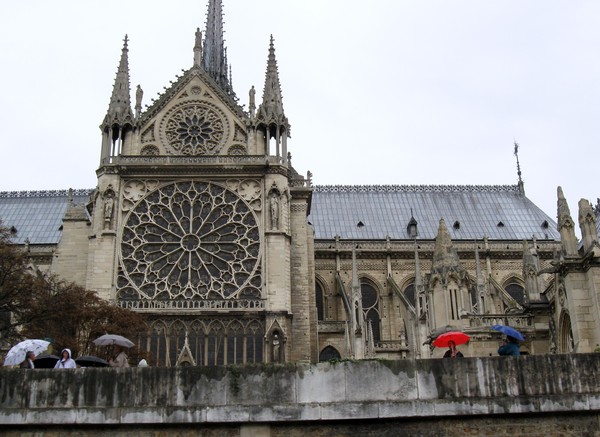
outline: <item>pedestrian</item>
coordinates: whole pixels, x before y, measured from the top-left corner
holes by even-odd
[[[76,364],[75,362],[71,357],[71,350],[67,348],[66,348],[61,351],[61,358],[57,362],[54,368],[59,369],[76,368]]]
[[[146,360],[145,359],[141,359],[139,363],[138,362],[138,367],[148,367],[148,364]]]
[[[122,368],[129,367],[127,354],[126,355],[121,346],[117,345],[115,345],[114,351],[116,355],[114,358],[109,360],[109,365],[112,367]]]
[[[27,351],[26,354],[25,360],[20,364],[20,368],[27,368],[31,369],[35,368],[34,361],[36,357],[34,352],[32,351]]]
[[[498,354],[502,356],[520,356],[520,349],[518,341],[515,337],[507,336],[498,350]]]
[[[443,358],[460,358],[465,356],[457,349],[456,350],[456,345],[454,341],[450,340],[449,342],[448,340],[448,345],[449,349],[444,354]]]

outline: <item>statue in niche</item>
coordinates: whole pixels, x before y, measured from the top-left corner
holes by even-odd
[[[279,337],[277,332],[275,332],[273,336],[272,345],[272,362],[276,363],[280,362],[281,357],[280,356],[280,344]]]
[[[279,229],[279,196],[276,191],[272,191],[269,199],[269,203],[271,219],[271,229]]]
[[[114,206],[114,192],[109,187],[104,194],[104,228],[109,230],[111,223],[113,214]]]

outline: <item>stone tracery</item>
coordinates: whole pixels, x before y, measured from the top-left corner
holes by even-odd
[[[205,299],[260,298],[260,239],[257,219],[251,208],[234,192],[216,184],[204,182],[185,182],[165,185],[151,192],[139,201],[127,216],[121,242],[122,272],[119,276],[119,299]]]

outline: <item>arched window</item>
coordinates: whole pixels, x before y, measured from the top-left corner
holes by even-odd
[[[367,323],[370,323],[373,333],[373,338],[375,343],[380,342],[380,320],[381,320],[378,307],[379,305],[378,293],[375,287],[370,282],[362,282],[361,287],[362,307],[363,313]]]
[[[563,312],[560,319],[558,337],[558,346],[559,352],[566,353],[574,352],[575,347],[574,342],[571,324],[570,317],[567,312]]]
[[[521,305],[525,303],[524,288],[520,283],[516,282],[509,282],[505,287],[505,289],[511,297]]]
[[[317,314],[317,318],[319,321],[323,321],[325,317],[324,316],[325,312],[324,295],[323,290],[320,283],[316,280],[315,285],[316,302]]]
[[[404,290],[404,294],[408,301],[416,308],[415,288],[414,283],[409,284]]]
[[[325,362],[334,359],[338,359],[338,361],[341,357],[340,353],[335,348],[331,346],[328,346],[323,349],[319,355],[319,362]]]

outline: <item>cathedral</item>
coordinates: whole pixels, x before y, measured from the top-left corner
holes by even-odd
[[[397,359],[437,358],[445,351],[432,346],[431,339],[444,330],[462,330],[472,339],[460,348],[466,357],[495,355],[502,336],[490,326],[509,325],[524,333],[521,354],[592,352],[600,342],[600,251],[598,225],[599,208],[583,198],[577,205],[581,241],[575,236],[575,224],[560,186],[557,191],[557,222],[527,198],[519,169],[516,185],[441,185],[313,186],[311,172],[298,172],[292,165],[290,122],[285,115],[273,37],[269,43],[262,97],[251,87],[243,105],[234,91],[224,43],[221,0],[209,0],[205,30],[198,29],[190,46],[190,65],[163,93],[143,108],[143,90],[138,84],[132,96],[128,60],[128,39],[124,39],[112,92],[98,139],[97,187],[54,191],[0,192],[0,219],[37,267],[96,291],[100,297],[145,316],[148,328],[135,340],[157,366],[303,362],[366,358]]]

